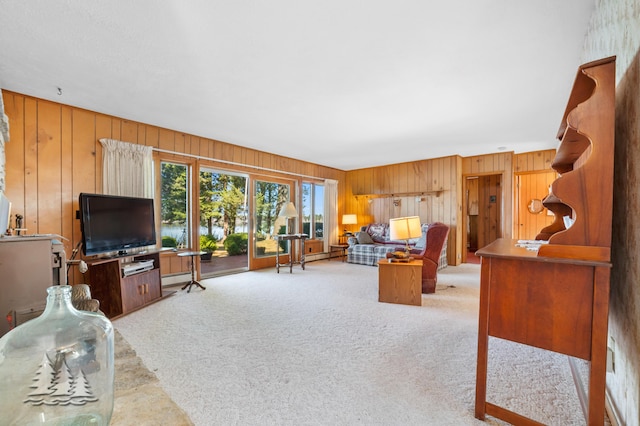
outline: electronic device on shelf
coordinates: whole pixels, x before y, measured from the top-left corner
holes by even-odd
[[[112,252],[116,252],[120,255],[125,255],[129,249],[156,245],[156,237],[154,209],[153,199],[133,197],[81,193],[79,199],[82,240],[82,250],[85,255],[94,255]]]
[[[123,263],[121,267],[122,272],[122,276],[125,277],[151,270],[154,268],[154,262],[153,258],[148,260],[144,260],[135,262]]]

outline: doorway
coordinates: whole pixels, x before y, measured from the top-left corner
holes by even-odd
[[[492,174],[494,175],[467,176],[465,180],[465,198],[464,203],[466,211],[465,223],[466,231],[464,235],[466,251],[463,255],[463,262],[470,263],[479,263],[479,258],[474,255],[477,250],[489,244],[502,236],[502,203],[503,199],[502,188],[502,174]]]
[[[252,269],[257,269],[275,266],[276,254],[280,255],[281,263],[288,261],[290,245],[285,241],[277,241],[276,234],[298,233],[298,218],[288,218],[280,215],[281,210],[289,201],[293,202],[295,198],[294,189],[295,183],[273,178],[261,177],[253,180],[253,235],[251,247],[252,261]]]
[[[218,275],[248,270],[248,236],[249,222],[247,196],[248,180],[248,175],[225,172],[201,166],[199,176],[199,216],[200,220],[199,227],[200,249],[208,253],[201,257],[201,277],[206,278]]]

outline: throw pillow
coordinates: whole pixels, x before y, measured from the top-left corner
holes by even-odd
[[[374,242],[371,238],[369,234],[366,232],[361,232],[358,232],[356,236],[359,244],[374,244]]]
[[[415,249],[419,249],[421,250],[425,248],[426,246],[426,234],[427,236],[426,230],[423,230],[421,235],[422,236],[418,238],[414,246]]]
[[[373,223],[368,226],[367,232],[373,241],[373,242],[384,243],[388,240],[388,224],[383,224]]]

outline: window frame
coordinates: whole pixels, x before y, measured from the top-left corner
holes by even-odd
[[[158,163],[158,189],[157,191],[159,208],[157,214],[159,219],[158,224],[160,234],[160,247],[162,247],[163,225],[164,221],[163,212],[163,207],[165,200],[163,196],[163,183],[164,179],[163,172],[163,168],[164,164],[169,164],[177,166],[184,167],[185,171],[185,181],[184,186],[185,196],[184,200],[185,204],[185,209],[184,213],[185,217],[183,233],[176,237],[178,248],[192,247],[193,237],[191,227],[193,206],[192,205],[192,186],[191,182],[192,176],[192,169],[190,164],[178,161],[173,161],[165,159],[160,159]]]
[[[302,232],[308,234],[310,239],[314,239],[324,241],[325,237],[325,232],[326,218],[327,214],[324,200],[325,194],[325,185],[320,183],[308,181],[303,181],[301,185],[301,199],[302,221]],[[316,234],[318,233],[316,218],[319,213],[322,216],[321,227],[322,236],[318,237]],[[318,203],[318,199],[317,188],[322,188],[321,201],[321,212],[319,212],[317,207]],[[305,232],[305,224],[309,222],[309,233]],[[307,213],[307,207],[309,212],[309,221],[306,220]],[[310,188],[307,195],[305,188]],[[307,196],[310,200],[305,200]]]

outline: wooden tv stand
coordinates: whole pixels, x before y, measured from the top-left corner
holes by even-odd
[[[602,425],[604,421],[609,292],[610,286],[615,104],[615,56],[583,65],[579,68],[558,135],[560,142],[552,167],[560,175],[552,185],[543,203],[555,216],[555,221],[538,234],[533,250],[522,247],[514,240],[499,239],[476,253],[481,256],[481,279],[475,416],[481,420],[488,414],[513,424],[536,425],[541,423],[487,401],[487,369],[489,338],[491,336],[583,359],[590,363],[588,396],[577,386],[580,402],[589,425]],[[580,379],[569,357],[576,385]]]
[[[144,254],[88,261],[88,283],[91,288],[92,297],[100,301],[100,309],[108,318],[113,319],[127,314],[159,300],[163,297],[161,282],[160,263],[160,257],[158,252],[149,252]],[[124,263],[153,260],[153,269],[127,276],[123,276],[122,270]]]

